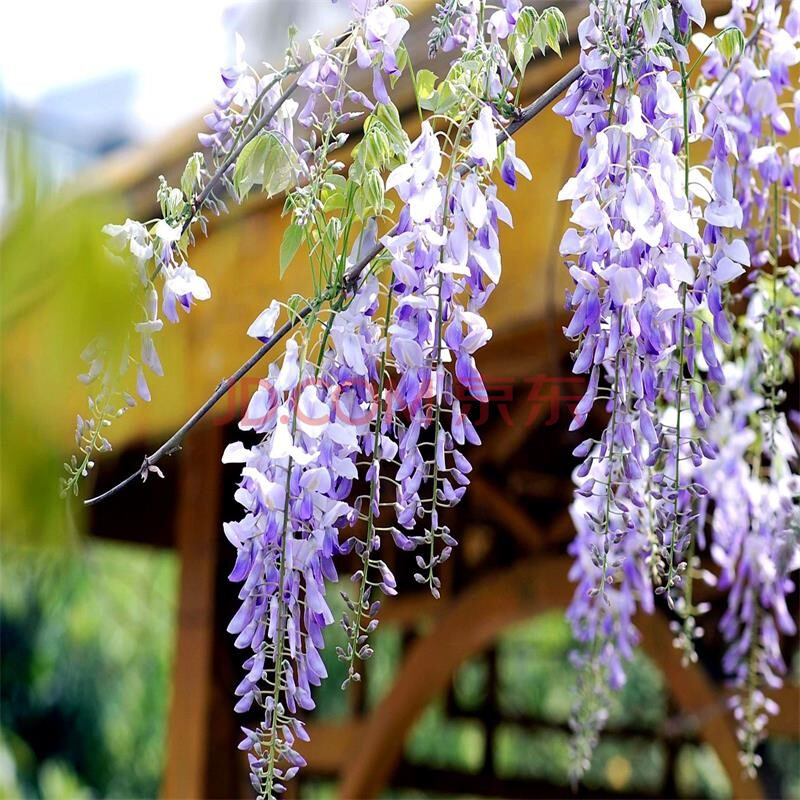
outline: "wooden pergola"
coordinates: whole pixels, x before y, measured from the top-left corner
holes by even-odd
[[[557,249],[569,209],[553,199],[576,163],[576,139],[557,115],[544,113],[517,135],[517,153],[532,167],[533,182],[503,196],[515,219],[515,229],[502,237],[504,276],[486,311],[496,334],[480,357],[492,401],[488,409],[470,409],[485,444],[470,455],[477,469],[466,497],[449,522],[461,544],[445,568],[441,601],[435,601],[409,580],[381,611],[381,620],[404,629],[402,662],[389,692],[371,711],[356,691],[348,720],[336,723],[308,721],[312,741],[303,749],[309,765],[303,774],[335,777],[342,798],[376,797],[388,786],[414,785],[489,796],[542,797],[572,796],[568,789],[535,781],[499,779],[487,746],[486,762],[477,776],[417,767],[403,763],[403,744],[413,723],[434,698],[447,692],[456,669],[471,656],[492,652],[498,638],[511,624],[568,604],[573,589],[567,578],[566,545],[574,533],[567,512],[575,438],[567,432],[571,398],[582,393],[571,374],[568,347],[561,332],[563,293],[567,279]],[[232,499],[236,471],[219,463],[224,443],[233,439],[237,417],[262,370],[189,435],[180,453],[161,464],[167,477],[131,488],[91,510],[92,535],[174,548],[181,561],[180,594],[163,796],[167,798],[250,797],[244,758],[236,748],[239,721],[232,711],[233,688],[239,680],[239,661],[224,627],[235,609],[235,591],[225,580],[233,555],[221,532],[221,523],[239,513]],[[209,239],[199,239],[191,263],[209,281],[214,297],[162,337],[166,377],[153,386],[153,406],[130,413],[115,430],[116,459],[101,465],[96,489],[101,490],[140,465],[144,454],[168,435],[253,349],[243,330],[272,299],[310,291],[305,265],[296,262],[283,281],[278,281],[276,263],[282,232],[281,203],[254,200],[211,222]],[[679,734],[666,732],[665,739],[703,741],[715,749],[738,799],[764,797],[763,787],[740,772],[733,722],[726,705],[726,693],[711,665],[718,662],[722,646],[713,621],[720,612],[717,595],[706,589],[712,606],[700,663],[683,669],[663,609],[641,621],[642,647],[666,676],[671,705],[683,723]],[[150,216],[158,173],[174,178],[193,145],[194,126],[163,145],[106,163],[97,181],[123,189],[142,216]],[[567,48],[563,59],[539,58],[532,67],[525,93],[532,98],[575,64],[578,52]],[[771,731],[796,738],[800,730],[800,692],[791,686],[781,692],[781,714],[771,722]],[[490,702],[479,716],[489,742],[501,716]],[[410,36],[412,56],[422,60],[428,31],[421,23]],[[578,3],[564,5],[572,29],[583,12]],[[427,19],[424,2],[415,3],[418,19]],[[706,3],[710,19],[725,4]],[[660,796],[671,796],[672,785],[665,785]]]

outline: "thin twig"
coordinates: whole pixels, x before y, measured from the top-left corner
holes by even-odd
[[[276,102],[256,120],[252,129],[229,153],[206,185],[193,201],[191,215],[183,224],[183,233],[193,221],[197,213],[212,193],[216,185],[239,156],[244,148],[259,134],[297,89],[299,85],[299,77],[294,79]],[[279,73],[280,78],[302,71],[310,62],[306,61],[288,68],[283,73]],[[349,29],[333,40],[330,46],[334,49],[342,44],[351,33],[353,29]],[[279,78],[277,76],[264,89],[257,100],[257,103]]]
[[[243,150],[264,128],[274,117],[277,112],[298,88],[298,78],[295,78],[275,103],[257,119],[251,131],[245,136],[240,141],[227,156],[206,185],[194,199],[192,205],[192,214],[184,221],[182,230],[184,233],[195,218],[197,214],[213,191],[216,185],[239,156]]]
[[[184,234],[194,221],[216,186],[247,145],[268,125],[277,112],[298,88],[298,78],[295,78],[272,107],[266,111],[255,123],[253,128],[227,156],[203,189],[191,202],[191,212],[182,225],[181,234]],[[150,278],[152,284],[163,268],[163,261],[159,261]]]
[[[150,468],[163,457],[179,450],[184,437],[232,387],[236,385],[284,336],[311,313],[313,306],[308,305],[284,323],[264,344],[227,379],[222,380],[212,394],[178,430],[153,454],[146,456],[139,470],[131,474],[121,482],[102,494],[84,501],[85,505],[93,505],[114,494],[139,477],[145,478]]]
[[[145,478],[153,465],[163,457],[178,450],[186,434],[258,363],[274,348],[276,344],[313,310],[314,306],[308,305],[288,320],[246,361],[227,379],[222,381],[211,395],[179,429],[151,455],[145,457],[141,467],[122,481],[103,493],[83,501],[86,506],[93,505],[115,494],[137,478]],[[501,144],[546,108],[564,91],[582,75],[581,66],[577,65],[519,113],[506,128],[497,135],[497,144]],[[346,290],[357,282],[371,262],[384,250],[384,246],[379,241],[353,265],[345,275],[339,291]]]
[[[582,65],[578,64],[530,104],[524,108],[498,136],[497,140],[498,146],[512,136],[521,128],[551,104],[555,99],[577,80],[583,74]]]

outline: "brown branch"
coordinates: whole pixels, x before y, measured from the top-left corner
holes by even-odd
[[[183,233],[189,227],[199,211],[211,195],[216,185],[239,156],[244,148],[265,128],[288,99],[292,96],[299,86],[299,78],[295,78],[275,103],[258,118],[250,132],[241,139],[231,150],[205,186],[192,202],[192,212],[183,225]],[[286,68],[275,76],[261,91],[255,102],[261,102],[270,88],[291,74],[302,71],[310,62],[306,61]],[[342,45],[351,33],[353,29],[349,29],[338,36],[330,43],[330,47],[334,49]]]
[[[313,310],[314,306],[308,305],[288,320],[246,361],[227,379],[223,380],[212,394],[178,430],[151,455],[146,456],[139,470],[131,474],[122,481],[103,493],[84,501],[84,505],[93,505],[115,494],[138,477],[146,478],[150,470],[161,458],[178,450],[185,435],[258,363],[274,348],[276,344]],[[578,64],[529,105],[525,107],[497,137],[498,145],[505,141],[547,107],[564,91],[582,75],[582,68]],[[370,264],[385,248],[378,242],[356,263],[346,273],[339,291],[347,289],[357,282]],[[320,298],[320,302],[331,298],[329,293]]]

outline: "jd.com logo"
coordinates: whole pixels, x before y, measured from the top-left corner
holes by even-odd
[[[473,406],[478,405],[477,418],[470,418],[474,427],[488,422],[491,406],[507,426],[539,424],[542,414],[548,415],[543,424],[549,426],[558,423],[564,407],[574,419],[576,406],[583,396],[587,383],[584,376],[550,376],[542,373],[525,379],[523,384],[507,379],[484,378],[484,387],[489,401],[485,403],[477,402],[465,386],[454,380],[454,397],[460,402],[462,414],[469,414]],[[223,426],[239,420],[245,427],[260,429],[285,409],[281,395],[268,380],[246,378],[227,394],[226,412],[215,419],[215,424]],[[370,423],[377,415],[377,387],[372,381],[357,379],[337,384],[321,379],[307,379],[295,388],[294,395],[298,398],[306,387],[317,386],[322,390],[318,394],[327,398],[334,410],[334,420],[359,427]],[[385,418],[389,424],[396,413],[404,414],[423,406],[427,415],[433,415],[433,386],[426,382],[412,398],[401,398],[395,389],[386,388]],[[331,420],[330,412],[316,416],[303,411],[303,404],[299,403],[297,417],[305,425],[323,425]],[[530,407],[527,414],[512,413],[511,409],[519,409],[521,402]],[[258,402],[251,402],[251,395],[259,393]]]

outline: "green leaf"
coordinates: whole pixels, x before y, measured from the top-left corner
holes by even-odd
[[[537,11],[531,7],[526,6],[520,12],[514,31],[509,38],[509,45],[511,53],[520,72],[524,71],[532,56],[531,38],[539,17]]]
[[[268,198],[286,190],[294,183],[297,158],[294,148],[285,143],[283,139],[273,132],[268,132],[266,136],[267,143],[262,172],[261,182]]]
[[[530,40],[534,47],[540,50],[543,55],[546,49],[547,31],[546,18],[541,17],[533,27],[531,38]]]
[[[280,249],[279,275],[282,278],[292,261],[303,239],[303,228],[295,223],[291,223],[287,228],[284,233]]]
[[[560,38],[562,35],[567,36],[567,29],[566,20],[560,9],[552,7],[545,10],[543,17],[546,32],[545,39],[547,46],[561,57],[560,44]]]
[[[236,162],[233,177],[234,188],[240,201],[247,195],[254,184],[262,182],[265,162],[267,153],[269,138],[267,134],[261,134],[253,139],[244,146]]]
[[[182,192],[187,199],[191,198],[193,194],[195,185],[199,177],[203,161],[202,153],[194,152],[188,160],[183,171],[180,184]]]
[[[374,128],[369,139],[366,151],[366,156],[365,165],[372,168],[380,169],[387,164],[392,154],[388,136],[384,130],[380,128]]]
[[[451,80],[445,80],[440,86],[435,95],[435,105],[431,110],[438,114],[446,114],[459,103],[460,95],[454,89]],[[423,107],[428,107],[425,103]]]
[[[333,253],[335,252],[338,241],[342,233],[342,223],[339,217],[331,217],[325,226],[324,235],[327,245]]]
[[[644,31],[646,40],[651,41],[655,41],[661,28],[658,28],[660,11],[656,3],[652,1],[645,4],[641,11],[642,26]]]
[[[425,69],[421,69],[416,74],[416,88],[417,96],[420,101],[425,101],[432,97],[434,93],[434,89],[437,77],[432,71]]]
[[[387,104],[379,104],[373,115],[377,121],[380,121],[387,135],[391,147],[397,152],[405,152],[409,145],[409,139],[401,123],[399,113],[396,107],[392,102]]]
[[[392,74],[392,78],[396,81],[404,70],[409,60],[408,52],[405,46],[400,46],[396,52],[396,59],[397,71]]]
[[[540,15],[531,7],[526,7],[521,10],[514,32],[509,38],[509,49],[519,69],[522,73],[533,56],[534,48],[539,49],[543,55],[548,47],[560,56],[560,42],[561,36],[567,37],[568,31],[565,17],[559,9],[554,7],[546,8]]]
[[[306,306],[308,302],[304,296],[297,293],[295,293],[288,298],[287,303],[287,309],[289,313],[289,317],[292,322],[297,322],[299,319],[299,313],[302,307]]]
[[[363,185],[364,193],[367,200],[370,205],[374,210],[376,214],[380,214],[382,210],[385,192],[384,182],[380,174],[377,170],[371,170],[365,177]]]
[[[745,39],[743,33],[738,27],[731,26],[726,28],[715,36],[716,45],[719,52],[725,60],[729,63],[743,52],[745,45]]]
[[[321,191],[321,198],[323,205],[323,211],[327,213],[333,211],[342,209],[346,207],[347,189],[347,181],[343,175],[337,174],[331,174],[327,178]]]
[[[273,196],[287,189],[294,181],[297,156],[293,148],[287,145],[279,135],[270,131],[259,135],[245,145],[237,160],[233,177],[234,188],[241,202],[254,185],[261,184],[269,197]]]
[[[526,6],[519,12],[517,24],[514,32],[524,39],[528,39],[532,34],[533,28],[539,18],[539,13],[532,7]]]
[[[346,206],[346,197],[344,193],[338,190],[336,190],[328,194],[323,203],[323,210],[325,213],[329,213],[333,211],[344,209]]]
[[[354,196],[354,211],[362,221],[371,216],[378,216],[382,213],[385,203],[385,189],[382,177],[378,171],[373,169],[368,171],[364,176]]]

